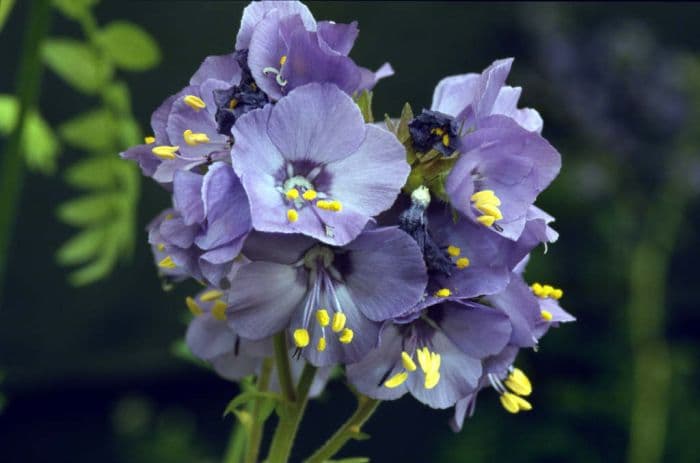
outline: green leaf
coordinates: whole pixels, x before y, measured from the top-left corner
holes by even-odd
[[[105,232],[105,228],[90,228],[78,234],[65,243],[58,249],[56,257],[59,263],[63,265],[72,265],[82,263],[91,259],[97,255],[104,240]]]
[[[14,128],[17,122],[19,109],[19,105],[16,97],[12,95],[2,94],[0,97],[0,134],[5,135],[9,134]]]
[[[142,131],[136,120],[131,117],[119,119],[117,127],[119,138],[119,147],[128,147],[143,143]]]
[[[133,71],[144,71],[154,67],[160,62],[160,52],[157,43],[147,32],[135,24],[123,21],[115,21],[107,25],[99,32],[98,43],[117,66],[123,69]]]
[[[117,162],[120,166],[125,163],[121,159],[104,156],[98,156],[81,161],[69,167],[64,174],[66,182],[73,187],[85,189],[112,188],[117,186],[118,177],[115,171]]]
[[[52,5],[63,14],[67,17],[76,20],[83,18],[90,12],[90,8],[98,3],[100,0],[52,0]]]
[[[363,90],[361,94],[355,97],[355,101],[359,108],[361,112],[366,123],[370,123],[374,122],[374,119],[372,109],[372,101],[373,93],[367,90]]]
[[[66,143],[74,147],[88,151],[97,152],[116,150],[115,141],[116,122],[110,112],[102,108],[99,108],[82,114],[64,123],[58,127],[59,134]]]
[[[84,226],[97,224],[108,221],[113,216],[118,214],[122,197],[116,193],[104,193],[87,196],[69,201],[61,204],[56,211],[61,221],[74,226]]]
[[[23,153],[28,166],[31,170],[40,172],[46,175],[52,175],[56,169],[56,159],[60,151],[60,144],[52,129],[36,110],[32,110],[27,114],[23,129],[22,138],[22,143]]]
[[[103,96],[106,105],[115,113],[123,115],[131,115],[131,102],[130,93],[127,85],[123,82],[113,82],[104,89]]]
[[[99,280],[107,276],[111,271],[117,260],[118,253],[115,243],[109,239],[104,241],[101,248],[101,252],[97,258],[90,263],[71,273],[68,278],[70,283],[75,286],[83,286]]]
[[[3,29],[4,25],[10,14],[13,8],[15,0],[2,0],[0,3],[0,31]]]
[[[109,62],[101,58],[97,52],[87,44],[72,39],[59,38],[47,40],[43,45],[42,55],[45,65],[70,85],[79,91],[89,94],[94,94],[108,81],[112,73],[112,69]]]
[[[240,406],[244,405],[253,400],[258,399],[269,399],[278,402],[282,402],[285,400],[279,394],[265,391],[248,391],[240,394],[230,401],[224,412],[224,416],[237,410]]]
[[[400,119],[398,124],[396,133],[397,137],[401,143],[405,143],[406,141],[410,140],[410,134],[408,126],[409,123],[414,117],[412,109],[409,103],[406,103],[403,108]]]

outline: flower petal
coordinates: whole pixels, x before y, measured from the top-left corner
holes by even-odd
[[[236,40],[236,50],[241,50],[249,48],[253,33],[260,22],[270,11],[277,10],[280,17],[295,15],[299,15],[307,30],[316,30],[316,23],[310,10],[302,3],[298,1],[262,1],[260,2],[252,2],[244,9],[241,21],[241,25]]]

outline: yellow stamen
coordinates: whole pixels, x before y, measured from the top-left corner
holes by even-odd
[[[325,337],[320,337],[317,344],[317,350],[320,352],[322,352],[326,350],[326,347],[327,345]]]
[[[203,133],[193,133],[189,128],[183,132],[183,137],[185,141],[188,145],[193,146],[204,143],[208,143],[210,140],[207,134]]]
[[[447,252],[450,256],[455,257],[459,256],[461,253],[461,249],[458,247],[451,245],[449,245],[447,249]]]
[[[320,200],[316,202],[316,207],[320,208],[320,209],[329,211],[338,212],[342,210],[342,202],[335,200],[330,201],[326,200]]]
[[[298,212],[294,209],[289,209],[287,212],[287,218],[289,222],[296,222],[298,219]]]
[[[203,310],[197,303],[193,298],[188,296],[185,300],[187,306],[191,313],[195,316],[197,316],[202,315],[203,311]]]
[[[186,95],[183,99],[184,103],[191,107],[192,108],[196,111],[198,111],[204,108],[206,108],[206,105],[204,101],[200,98],[194,95]]]
[[[530,381],[523,371],[518,368],[514,368],[508,376],[504,382],[507,387],[517,394],[523,396],[529,396],[532,392],[532,386]]]
[[[438,127],[431,129],[431,133],[435,134],[439,136],[441,136],[445,133],[443,129],[439,127]]]
[[[341,312],[336,312],[333,317],[332,322],[332,330],[337,333],[341,331],[345,326],[345,325],[347,318],[345,314]]]
[[[165,244],[163,243],[158,243],[156,247],[158,251],[163,252],[165,248]]]
[[[487,215],[483,215],[479,217],[478,216],[477,221],[488,227],[492,226],[496,219],[492,216]]]
[[[542,297],[544,297],[545,298],[550,296],[554,290],[554,289],[555,288],[550,285],[545,284],[542,288]]]
[[[497,199],[493,190],[482,190],[475,193],[470,197],[471,202],[484,203],[488,203],[493,204],[495,199]]]
[[[344,328],[342,332],[339,337],[339,341],[344,344],[348,344],[351,343],[354,336],[354,331],[348,328]]]
[[[290,200],[294,200],[298,198],[299,196],[299,191],[295,188],[290,188],[285,194],[286,198]]]
[[[283,55],[279,60],[280,66],[282,66],[286,63],[287,59],[287,55]]]
[[[429,350],[426,347],[422,349],[417,349],[416,353],[419,364],[423,372],[427,374],[430,370],[431,359]]]
[[[221,300],[217,300],[214,304],[211,310],[212,316],[217,320],[221,321],[226,320],[226,313],[225,313],[227,306],[225,302]]]
[[[532,284],[531,287],[532,290],[535,295],[540,296],[542,291],[542,286],[540,283],[536,282]]]
[[[501,394],[500,399],[501,405],[509,412],[514,414],[519,412],[520,408],[518,403],[516,399],[517,397],[516,395],[508,392]]]
[[[171,160],[176,158],[176,151],[179,150],[179,146],[174,146],[162,145],[153,148],[152,151],[153,154],[158,157],[165,160]]]
[[[318,322],[320,326],[325,327],[330,323],[330,318],[328,312],[324,309],[319,309],[316,313],[317,322]]]
[[[515,395],[515,399],[514,399],[518,406],[520,411],[529,411],[533,408],[530,402],[523,398]]]
[[[417,367],[415,363],[411,357],[407,352],[403,351],[401,355],[402,359],[402,362],[405,369],[410,372],[414,371],[418,368]]]
[[[438,297],[448,297],[452,294],[450,289],[446,288],[442,288],[435,292],[435,296]]]
[[[477,209],[483,213],[489,216],[494,216],[495,220],[499,220],[503,218],[502,214],[499,208],[495,206],[488,204],[482,204],[477,206]]]
[[[405,382],[408,376],[408,372],[401,372],[396,374],[384,382],[384,386],[388,388],[395,388],[399,386]]]
[[[334,212],[340,212],[342,209],[342,204],[341,202],[337,200],[333,200],[330,204],[330,209]]]
[[[156,140],[155,137],[151,136],[147,136],[144,138],[144,142],[147,144],[151,144],[155,143]]]
[[[168,213],[165,217],[165,220],[170,220],[174,218],[173,214],[172,213]]]
[[[425,389],[431,389],[435,387],[438,383],[440,378],[440,374],[439,372],[434,370],[435,371],[431,371],[425,375],[425,379],[424,384]]]
[[[301,328],[294,331],[293,336],[296,346],[300,348],[304,348],[308,345],[310,340],[308,330]]]
[[[317,193],[315,190],[309,189],[310,190],[306,190],[302,196],[304,200],[308,201],[312,201],[313,200],[317,197]]]
[[[171,256],[167,256],[161,260],[158,264],[159,267],[168,269],[172,269],[176,267],[176,265]]]
[[[553,315],[548,311],[543,309],[542,311],[541,309],[541,314],[542,318],[546,321],[550,321],[553,319]]]
[[[236,98],[232,98],[229,102],[228,106],[230,110],[231,109],[235,109],[236,108],[238,104],[238,100]]]
[[[209,302],[219,298],[224,294],[221,291],[217,290],[208,290],[200,295],[200,300],[204,302]]]
[[[459,258],[456,262],[456,265],[458,269],[463,269],[469,266],[470,265],[470,261],[468,258],[464,257],[461,257],[463,258]]]
[[[553,298],[557,300],[561,299],[563,296],[563,290],[557,288],[552,291],[550,295]]]
[[[450,139],[448,134],[444,134],[442,137],[442,144],[446,147],[448,147],[450,143]]]

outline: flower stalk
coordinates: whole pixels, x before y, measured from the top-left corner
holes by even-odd
[[[264,421],[261,415],[264,403],[264,399],[258,399],[254,401],[252,408],[252,419],[245,458],[245,463],[257,463],[259,452],[264,426]],[[263,392],[268,390],[273,364],[273,359],[267,357],[263,362],[261,372],[258,378],[257,387],[258,391]]]

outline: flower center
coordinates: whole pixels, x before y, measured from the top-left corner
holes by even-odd
[[[287,61],[287,57],[288,56],[284,55],[279,59],[279,63],[280,69],[273,67],[269,66],[264,68],[262,72],[266,75],[270,74],[274,75],[277,83],[281,88],[287,85],[287,80],[283,79],[281,72],[282,68]]]
[[[416,349],[414,353],[410,354],[402,350],[401,357],[402,370],[383,381],[384,386],[388,388],[396,388],[405,382],[408,378],[409,374],[415,372],[418,368],[414,360],[415,356],[424,375],[424,387],[429,390],[434,388],[439,383],[440,377],[440,372],[441,358],[440,354],[432,351],[426,346]]]

